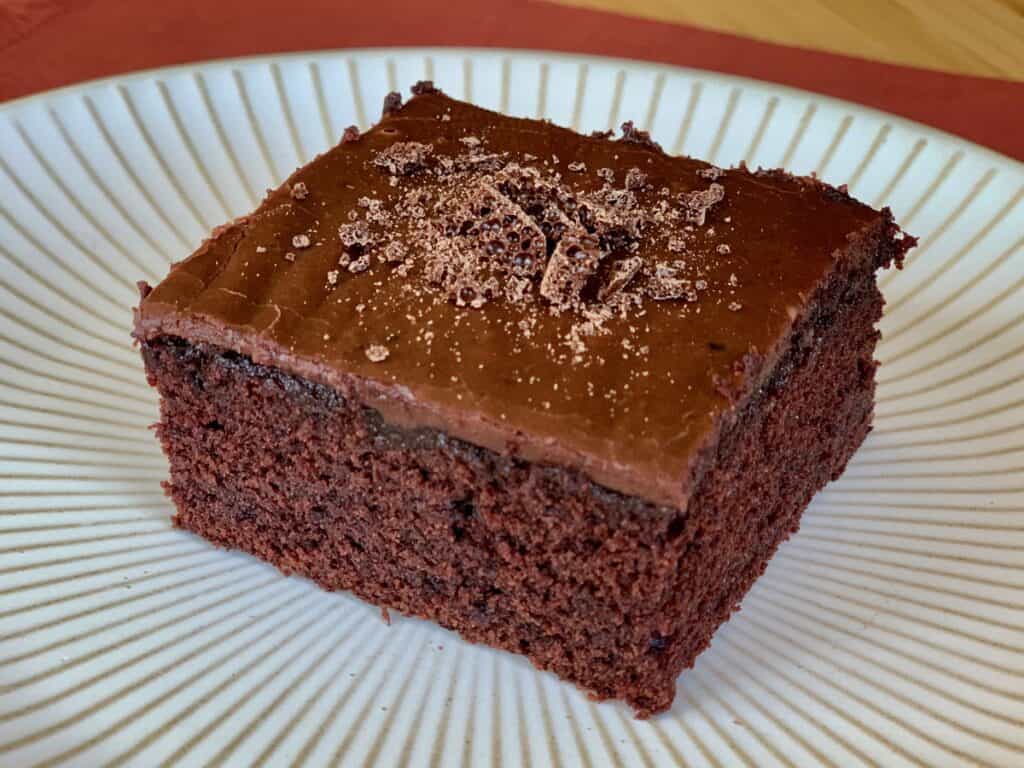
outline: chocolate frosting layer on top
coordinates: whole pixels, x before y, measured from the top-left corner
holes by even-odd
[[[224,227],[145,296],[137,313],[135,336],[143,340],[168,335],[214,343],[329,385],[380,410],[386,419],[406,427],[429,426],[491,449],[581,469],[599,484],[661,504],[683,507],[702,451],[770,362],[815,290],[855,239],[900,238],[887,212],[879,213],[816,181],[741,169],[721,170],[689,158],[671,157],[627,123],[622,140],[581,135],[547,123],[507,117],[456,101],[423,84],[406,104],[392,97],[380,123],[364,135],[350,128],[340,144],[301,169],[248,216]]]

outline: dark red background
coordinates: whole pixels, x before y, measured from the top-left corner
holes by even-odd
[[[179,63],[254,54],[329,48],[426,45],[534,48],[644,59],[735,74],[786,84],[868,105],[946,130],[1024,160],[1024,83],[942,73],[769,44],[720,33],[525,0],[498,3],[380,0],[359,3],[325,0],[284,3],[261,0],[0,0],[0,101],[75,82],[129,71]]]

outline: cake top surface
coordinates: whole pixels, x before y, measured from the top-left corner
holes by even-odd
[[[391,95],[381,122],[364,134],[349,128],[340,144],[298,171],[252,214],[222,228],[142,299],[135,334],[144,339],[167,334],[218,344],[357,395],[401,425],[434,427],[492,449],[512,451],[528,459],[578,466],[598,483],[663,504],[683,505],[694,457],[805,307],[810,296],[852,238],[880,222],[882,215],[825,185],[781,174],[719,169],[689,158],[671,157],[626,123],[622,137],[586,136],[543,122],[507,117],[456,101],[423,83],[407,103]]]

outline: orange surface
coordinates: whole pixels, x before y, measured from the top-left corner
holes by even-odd
[[[158,3],[105,0],[0,0],[0,101],[87,79],[183,62],[283,51],[372,46],[446,45],[534,48],[635,58],[708,69],[782,83],[857,102],[944,129],[1024,160],[1024,80],[962,74],[970,68],[949,72],[907,66],[744,37],[724,31],[528,0],[484,4],[463,0],[426,0],[420,3],[392,0],[357,3],[349,0],[303,0],[286,5],[268,0],[164,0]],[[1010,9],[1008,16],[991,19],[987,29],[1006,28],[1011,36],[998,38],[1001,61],[1018,61],[1024,54],[1024,43],[1013,29],[1021,14],[1019,0],[964,0],[975,9],[987,4]],[[736,5],[719,1],[719,29],[760,31],[757,36],[803,42],[794,25],[787,36],[738,14]],[[628,4],[630,12],[662,17],[667,7],[677,19],[713,4],[702,0],[644,0]],[[945,14],[955,21],[958,16],[936,11],[904,26],[907,40]],[[917,0],[870,1],[868,5],[922,6]],[[835,6],[834,2],[801,0],[786,7]],[[832,29],[826,23],[814,32],[822,48]],[[941,51],[942,46],[918,42],[907,49]],[[774,6],[757,3],[764,15]],[[611,0],[584,0],[608,6]],[[849,42],[829,49],[844,50]]]

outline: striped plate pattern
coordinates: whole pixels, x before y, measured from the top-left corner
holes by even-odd
[[[0,106],[0,764],[13,766],[386,765],[1023,765],[1024,740],[1024,169],[1012,160],[901,119],[768,84],[639,63],[526,52],[409,49],[335,52],[214,63],[139,74],[49,93]],[[874,205],[889,204],[908,230],[923,237],[905,270],[882,278],[887,300],[876,428],[843,477],[816,498],[803,524],[682,684],[673,711],[641,723],[619,704],[597,704],[517,657],[471,646],[428,623],[402,618],[385,627],[376,610],[344,594],[331,594],[172,529],[160,484],[167,469],[148,427],[158,412],[128,335],[138,278],[155,282],[215,225],[254,206],[265,188],[337,139],[345,126],[372,122],[385,92],[423,78],[488,107],[592,130],[633,118],[667,148],[730,165],[739,162],[817,173]]]

